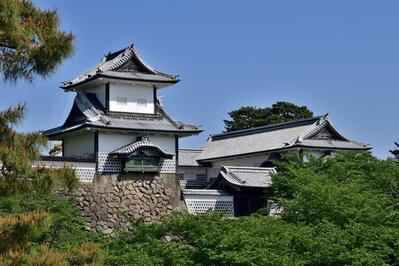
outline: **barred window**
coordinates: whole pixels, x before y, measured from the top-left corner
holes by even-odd
[[[117,97],[116,100],[117,101],[117,105],[126,106],[127,104],[127,98],[123,97]]]
[[[147,100],[145,99],[137,99],[137,107],[147,107]]]

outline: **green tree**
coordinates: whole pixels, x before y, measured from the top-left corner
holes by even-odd
[[[20,77],[32,82],[34,75],[45,76],[56,69],[61,62],[72,54],[73,50],[72,42],[73,34],[60,30],[58,14],[55,10],[42,10],[34,6],[30,1],[16,0],[0,0],[0,66],[5,80],[17,81]],[[13,128],[23,120],[25,105],[21,104],[14,108],[9,108],[0,113],[0,193],[10,195],[24,191],[30,191],[40,189],[47,190],[54,186],[53,181],[50,177],[54,177],[50,169],[32,168],[32,163],[40,158],[39,148],[46,144],[46,140],[37,132],[29,133],[18,133]]]
[[[69,57],[73,52],[73,48],[72,43],[73,39],[73,35],[59,29],[59,18],[56,10],[42,10],[34,6],[31,1],[17,0],[0,0],[0,66],[6,80],[15,81],[21,77],[31,81],[34,75],[46,76],[57,68],[63,60]]]
[[[395,158],[399,158],[399,143],[395,142],[395,147],[396,145],[395,149],[391,150],[390,151],[391,154],[394,155]]]
[[[267,192],[267,197],[273,199],[284,207],[282,213],[276,217],[263,216],[266,210],[250,216],[231,219],[215,214],[205,214],[199,215],[179,214],[163,219],[158,223],[148,225],[135,223],[132,232],[121,235],[104,243],[104,247],[107,251],[106,264],[113,265],[143,264],[152,265],[399,265],[399,214],[397,209],[399,202],[399,162],[393,159],[380,160],[367,153],[346,152],[334,157],[319,158],[311,157],[307,158],[297,153],[287,155],[287,161],[278,163],[277,174],[273,177],[273,183]]]
[[[39,165],[32,167],[36,161],[40,161],[40,148],[48,142],[38,133],[18,133],[13,129],[20,122],[23,117],[24,106],[20,105],[15,108],[10,108],[0,112],[0,195],[7,196],[25,193],[39,193],[37,194],[48,193],[58,187],[65,187],[71,190],[77,186],[77,180],[72,170],[67,168],[59,170],[51,168],[44,168]]]
[[[341,226],[354,222],[372,225],[392,225],[398,222],[399,214],[395,210],[399,203],[399,163],[392,159],[380,160],[367,153],[342,152],[338,156],[325,158],[306,157],[306,155],[295,154],[286,156],[289,162],[285,163],[276,162],[278,174],[273,179],[273,184],[268,194],[284,207],[283,218],[288,221],[294,222],[317,223],[327,220]]]
[[[250,106],[242,107],[237,110],[232,111],[228,113],[231,119],[229,120],[224,120],[226,132],[234,131],[244,129],[255,127],[286,122],[299,119],[309,118],[313,116],[313,113],[305,106],[298,106],[292,103],[286,102],[277,102],[270,107],[262,108],[252,107]]]
[[[0,113],[0,265],[78,265],[98,263],[102,263],[101,253],[97,245],[86,244],[78,237],[83,235],[83,221],[76,218],[76,209],[72,207],[72,202],[67,198],[58,198],[51,193],[56,189],[71,190],[77,186],[78,182],[72,169],[66,168],[60,169],[46,168],[34,163],[40,159],[40,148],[48,142],[38,132],[28,133],[18,133],[14,127],[23,120],[25,105],[21,104],[16,107],[6,109]],[[14,0],[0,0],[0,70],[3,74],[4,80],[15,82],[22,78],[32,82],[35,75],[46,76],[57,68],[63,60],[71,55],[73,51],[72,41],[73,35],[60,30],[58,15],[55,10],[41,10],[33,5],[30,1]],[[68,234],[74,235],[71,242],[83,245],[68,245],[71,238]],[[68,248],[61,249],[62,245]]]

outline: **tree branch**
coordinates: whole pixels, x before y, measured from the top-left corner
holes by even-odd
[[[15,49],[18,48],[14,45],[9,44],[5,43],[1,43],[0,41],[0,47],[5,48],[11,49]]]

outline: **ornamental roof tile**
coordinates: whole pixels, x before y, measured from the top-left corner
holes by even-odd
[[[179,82],[178,77],[155,70],[144,61],[140,56],[133,44],[132,45],[119,51],[107,55],[96,65],[82,74],[62,84],[61,88],[65,89],[69,89],[83,83],[90,81],[99,77],[131,80],[140,81],[149,81],[157,83],[175,83]]]
[[[151,148],[155,149],[162,155],[166,157],[171,157],[175,154],[168,153],[145,137],[142,138],[137,140],[131,143],[113,151],[109,154],[116,156],[129,156],[140,149],[145,148]]]

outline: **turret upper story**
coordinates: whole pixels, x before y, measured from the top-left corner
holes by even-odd
[[[103,106],[106,112],[136,113],[145,114],[153,114],[156,112],[157,90],[175,84],[180,81],[177,76],[163,73],[156,70],[151,67],[141,58],[133,45],[124,49],[107,55],[98,64],[79,76],[63,83],[62,88],[67,91],[72,91],[94,93],[99,101]]]
[[[73,91],[77,93],[71,110],[63,125],[43,132],[44,135],[53,140],[63,140],[67,135],[79,130],[110,131],[117,131],[127,133],[166,134],[179,137],[189,136],[198,134],[203,131],[198,126],[186,124],[175,120],[167,113],[157,97],[158,90],[175,84],[180,81],[178,77],[158,71],[149,66],[139,55],[134,46],[132,45],[124,49],[107,55],[95,66],[77,77],[63,83],[61,88],[67,91]]]

